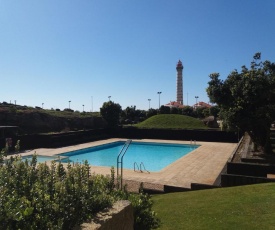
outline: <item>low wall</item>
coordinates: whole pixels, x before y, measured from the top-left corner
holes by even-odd
[[[179,130],[157,129],[139,129],[129,127],[131,128],[103,129],[99,129],[78,131],[70,132],[47,134],[37,134],[23,135],[13,138],[13,143],[16,143],[17,140],[20,140],[20,145],[21,149],[48,148],[67,146],[98,140],[110,138],[144,139],[152,139],[175,140],[184,140],[188,141],[193,140],[200,141],[217,142],[221,142],[238,143],[238,137],[235,133],[213,130]],[[0,148],[4,148],[5,144],[5,140],[0,140]]]
[[[221,188],[221,186],[211,185],[205,184],[195,183],[191,183],[191,188],[192,192],[194,190],[201,190],[210,189]]]
[[[105,129],[96,129],[94,130],[85,130],[81,131],[67,132],[55,134],[37,134],[27,135],[17,136],[16,138],[20,141],[20,145],[21,149],[45,148],[50,148],[66,146],[78,144],[102,139],[110,138]],[[16,143],[16,140],[13,142]]]
[[[267,174],[275,174],[275,164],[263,164],[247,162],[242,162],[246,155],[247,154],[250,141],[250,137],[246,134],[245,134],[234,153],[233,158],[228,161],[226,165],[226,172],[221,174],[221,187],[238,186],[245,185],[262,183],[271,182],[275,182],[274,179],[267,178]]]
[[[275,174],[275,165],[265,165],[261,164],[245,163],[238,163],[228,162],[227,165],[227,173],[230,174],[242,175],[249,176],[262,177],[266,177],[267,174]]]
[[[201,141],[216,142],[220,142],[237,143],[239,136],[235,133],[216,130],[181,130],[159,129],[138,129],[134,127],[130,127],[126,128],[122,128],[111,131],[113,136],[120,138],[139,139],[154,139],[177,140],[188,140],[186,141],[192,140]]]
[[[83,224],[79,227],[74,229],[74,230],[78,230],[82,229],[87,230],[119,230],[132,230],[134,226],[134,223],[133,208],[129,200],[122,200],[115,203],[112,208],[106,210],[106,211],[98,213],[92,222]]]
[[[264,177],[246,176],[242,175],[224,174],[222,174],[221,177],[221,186],[224,187],[238,186],[245,185],[255,184],[262,183],[275,182],[275,179],[272,179]]]
[[[178,187],[174,186],[164,185],[164,193],[180,192],[182,192],[191,191],[191,190],[190,188]]]

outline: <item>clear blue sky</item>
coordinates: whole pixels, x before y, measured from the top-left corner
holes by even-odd
[[[14,102],[21,105],[40,106],[44,103],[44,108],[64,109],[69,107],[68,100],[72,109],[82,111],[83,107],[87,111],[97,111],[109,97],[124,108],[134,105],[139,109],[148,109],[151,98],[151,108],[158,108],[158,91],[162,92],[160,99],[161,105],[176,100],[176,65],[179,59],[184,63],[183,80],[184,104],[194,105],[195,96],[199,96],[199,101],[209,102],[206,92],[210,72],[219,72],[224,80],[231,71],[245,65],[249,66],[255,52],[261,52],[263,60],[275,61],[275,0],[269,0],[171,0],[115,0],[48,0],[44,1],[30,0],[0,0],[0,101]]]

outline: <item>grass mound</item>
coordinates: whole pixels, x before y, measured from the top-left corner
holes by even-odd
[[[275,183],[269,183],[265,184],[262,184],[225,188],[179,193],[175,193],[153,196],[154,205],[153,210],[157,212],[162,224],[160,229],[244,229],[273,229],[275,225],[275,192]]]
[[[188,116],[175,114],[159,114],[161,115],[156,115],[151,117],[144,121],[136,125],[136,127],[141,128],[146,128],[150,129],[153,128],[174,129],[204,129],[208,128],[203,124],[203,122],[197,119]]]

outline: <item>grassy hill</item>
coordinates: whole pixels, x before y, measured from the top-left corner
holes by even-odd
[[[245,186],[206,190],[180,193],[175,193],[153,196],[154,206],[153,204],[153,209],[161,220],[162,224],[161,228],[166,230],[171,229],[274,229],[275,223],[275,183],[270,183],[266,184],[261,184]]]
[[[206,129],[208,128],[204,125],[202,121],[198,120],[198,119],[183,115],[173,114],[159,114],[161,115],[156,115],[151,117],[144,121],[136,125],[135,126],[139,128],[149,128],[147,129],[153,128],[174,129]]]
[[[65,131],[73,131],[87,129],[102,128],[106,126],[106,122],[100,117],[98,113],[94,113],[74,111],[60,111],[59,109],[55,110],[53,109],[49,110],[38,107],[33,108],[33,107],[9,104],[5,102],[6,103],[0,103],[0,126],[19,126],[19,134],[43,133],[47,133]]]

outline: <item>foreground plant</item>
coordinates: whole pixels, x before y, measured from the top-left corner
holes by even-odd
[[[67,170],[59,163],[52,162],[50,166],[45,163],[41,164],[37,164],[36,156],[34,156],[31,162],[26,161],[22,161],[20,157],[11,158],[6,164],[0,166],[0,229],[72,229],[73,227],[90,219],[99,211],[111,206],[114,200],[110,194],[108,184],[109,178],[97,175],[90,175],[90,168],[87,162],[83,164],[68,164]]]
[[[131,203],[133,207],[134,211],[134,229],[137,230],[146,230],[155,229],[159,227],[160,225],[160,219],[158,218],[156,213],[152,210],[153,202],[150,195],[143,193],[143,185],[141,182],[139,194],[136,194],[127,192],[127,184],[122,191],[116,191],[115,195],[116,199],[129,200]]]
[[[106,176],[90,174],[90,167],[87,161],[82,164],[77,163],[73,164],[68,163],[66,170],[61,162],[57,163],[52,161],[50,165],[43,163],[37,164],[37,158],[35,154],[31,161],[23,161],[20,156],[12,157],[4,163],[5,151],[1,151],[0,160],[0,229],[72,229],[76,226],[93,218],[95,214],[104,209],[110,207],[115,200],[128,199],[132,202],[134,209],[135,229],[151,229],[157,227],[158,220],[156,219],[155,214],[151,211],[152,203],[149,196],[142,193],[138,194],[130,194],[126,191],[115,190],[114,169],[111,170],[111,176]]]

